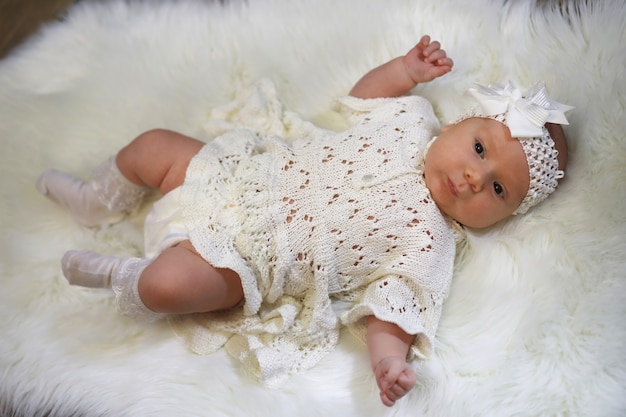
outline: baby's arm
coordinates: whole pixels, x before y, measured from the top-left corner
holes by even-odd
[[[380,392],[380,396],[384,405],[391,406],[400,398],[410,391],[415,384],[415,374],[406,359],[414,337],[406,333],[395,324],[379,320],[374,316],[369,316],[367,331],[367,345],[371,364]]]
[[[406,55],[398,57],[370,71],[358,81],[351,91],[350,95],[361,98],[397,97],[407,93],[419,83],[428,82],[451,71],[453,62],[440,47],[440,43],[436,41],[431,42],[430,37],[426,35],[420,39],[418,44],[409,51]]]

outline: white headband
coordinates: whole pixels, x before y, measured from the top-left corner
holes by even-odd
[[[569,124],[564,113],[574,108],[554,101],[548,97],[545,83],[537,83],[524,95],[510,81],[503,86],[491,85],[487,87],[477,84],[477,88],[471,88],[467,91],[480,105],[480,112],[469,116],[487,117],[497,120],[509,127],[511,136],[519,140],[526,156],[529,169],[530,179],[529,190],[520,205],[513,214],[523,214],[529,209],[542,201],[555,190],[558,184],[558,180],[564,176],[564,172],[558,169],[557,151],[553,141],[545,127],[545,123]]]

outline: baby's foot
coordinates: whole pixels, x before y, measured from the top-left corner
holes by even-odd
[[[72,250],[65,253],[61,261],[63,274],[70,284],[93,288],[111,288],[111,277],[125,259],[113,256],[101,255],[97,253],[86,250]]]
[[[54,170],[48,170],[42,174],[36,182],[36,186],[40,193],[68,210],[75,221],[80,224],[89,227],[93,227],[105,224],[112,224],[120,221],[125,217],[126,213],[122,212],[111,212],[105,204],[100,201],[96,192],[90,183],[79,180],[66,173]]]

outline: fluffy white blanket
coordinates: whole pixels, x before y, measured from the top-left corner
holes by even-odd
[[[0,65],[0,243],[0,413],[28,416],[431,416],[617,416],[626,414],[626,137],[626,85],[622,76],[626,63],[626,3],[622,0],[587,2],[571,0],[549,2],[480,0],[371,0],[127,1],[79,2],[63,21],[49,25]],[[443,122],[453,119],[468,104],[462,93],[472,82],[489,83],[511,80],[522,85],[545,79],[554,98],[577,107],[569,116],[570,164],[567,179],[550,200],[527,215],[471,237],[459,258],[454,283],[439,329],[437,351],[430,361],[416,364],[419,385],[392,409],[381,406],[364,347],[348,333],[342,333],[339,347],[312,370],[295,377],[282,390],[267,390],[246,374],[223,351],[204,357],[187,352],[164,323],[141,325],[115,314],[110,292],[70,287],[62,277],[59,260],[66,249],[82,247],[109,253],[138,253],[142,248],[141,217],[106,229],[91,230],[75,226],[66,213],[39,195],[33,185],[40,172],[52,166],[85,177],[93,167],[144,130],[161,126],[199,137],[211,108],[231,100],[242,88],[265,76],[274,82],[286,108],[320,124],[333,127],[337,119],[330,111],[332,98],[346,94],[355,81],[370,68],[407,51],[425,32],[440,40],[456,64],[452,73],[415,91],[431,99]]]

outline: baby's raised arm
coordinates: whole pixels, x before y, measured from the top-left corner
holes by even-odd
[[[426,35],[420,39],[418,44],[409,51],[406,55],[398,57],[370,71],[358,81],[351,91],[350,95],[361,98],[396,97],[405,94],[414,88],[417,84],[430,81],[451,71],[454,62],[448,57],[438,41],[431,42],[430,36]]]
[[[409,392],[415,384],[416,378],[413,370],[407,362],[407,356],[414,337],[406,333],[395,324],[379,320],[371,315],[368,319],[367,336],[367,345],[371,364],[380,392],[381,401],[387,406],[393,406],[396,401]]]

